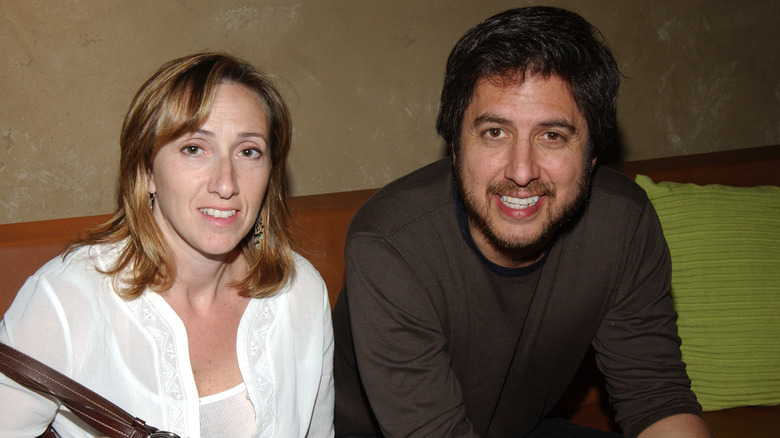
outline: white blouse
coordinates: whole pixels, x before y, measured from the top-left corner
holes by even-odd
[[[79,248],[63,260],[59,257],[50,261],[26,281],[0,324],[0,340],[32,356],[76,380],[153,426],[189,438],[200,438],[199,399],[190,363],[186,330],[180,318],[159,294],[149,291],[130,301],[123,300],[115,293],[111,278],[98,272],[96,266],[105,269],[115,258],[116,244]],[[290,284],[271,297],[251,300],[240,321],[237,336],[238,365],[255,411],[254,437],[333,437],[333,337],[327,292],[323,281],[312,265],[298,254],[294,254],[296,274]],[[57,405],[0,375],[0,437],[37,437],[54,418],[54,427],[64,437],[92,437],[88,427],[63,408],[57,414]]]

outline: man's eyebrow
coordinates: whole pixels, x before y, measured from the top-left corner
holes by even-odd
[[[509,120],[503,117],[493,113],[485,113],[474,119],[473,124],[474,126],[482,124],[490,123],[503,124],[509,124],[510,122]]]
[[[577,133],[578,131],[576,127],[572,123],[565,119],[554,119],[539,123],[538,126],[542,128],[561,128],[566,130],[570,133]],[[483,124],[488,124],[492,123],[499,124],[511,124],[511,121],[503,117],[493,113],[485,113],[474,119],[473,126],[477,126]]]
[[[557,119],[555,120],[547,121],[539,124],[540,127],[547,128],[562,128],[572,133],[577,133],[577,128],[570,122],[564,119]]]

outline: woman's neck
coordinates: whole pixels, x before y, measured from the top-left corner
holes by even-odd
[[[177,311],[188,308],[197,313],[202,312],[207,312],[215,306],[222,306],[238,295],[231,283],[238,281],[245,275],[246,265],[242,255],[238,254],[219,261],[205,259],[191,260],[185,260],[177,259],[177,266],[176,279],[170,289],[162,295]]]

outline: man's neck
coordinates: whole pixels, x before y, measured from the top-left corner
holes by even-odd
[[[489,238],[469,219],[469,230],[472,238],[479,251],[490,261],[500,266],[508,268],[520,268],[530,266],[543,258],[549,239],[536,245],[520,248],[504,248],[498,246]]]

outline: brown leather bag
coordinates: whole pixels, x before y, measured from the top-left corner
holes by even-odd
[[[0,372],[24,386],[42,394],[55,397],[63,405],[85,422],[110,438],[179,438],[175,433],[161,431],[148,425],[142,420],[131,415],[114,404],[73,380],[27,355],[0,342]],[[46,432],[40,437],[53,438],[60,437],[50,425]]]

